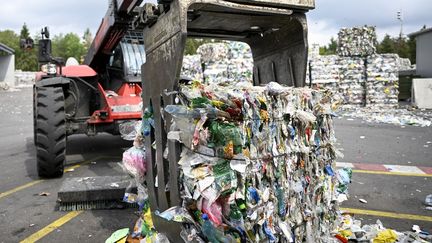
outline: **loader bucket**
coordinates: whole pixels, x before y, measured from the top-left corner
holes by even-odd
[[[294,1],[286,0],[227,1],[217,0],[178,0],[171,2],[168,11],[161,14],[155,23],[144,28],[144,34],[147,57],[147,62],[142,66],[143,108],[152,108],[155,125],[150,134],[145,140],[147,167],[147,175],[146,180],[148,188],[150,204],[152,212],[156,210],[163,211],[173,206],[181,205],[178,163],[181,148],[179,144],[167,140],[167,132],[171,125],[171,117],[162,110],[166,105],[173,104],[175,98],[166,95],[166,91],[174,91],[179,79],[185,45],[187,37],[205,37],[217,39],[240,41],[247,43],[251,48],[254,60],[253,81],[255,85],[265,84],[271,81],[275,81],[285,85],[299,87],[304,86],[305,80],[307,57],[307,25],[305,12],[314,7],[314,0],[298,0]],[[178,242],[180,233],[180,225],[168,222],[154,215],[154,225],[159,232],[166,234],[171,241]],[[164,150],[168,148],[168,157],[164,159]]]

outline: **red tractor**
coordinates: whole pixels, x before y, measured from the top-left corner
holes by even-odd
[[[64,66],[62,59],[51,57],[51,42],[47,28],[42,31],[42,38],[39,42],[39,61],[42,65],[44,72],[38,73],[33,93],[34,115],[34,140],[37,151],[37,167],[38,175],[42,177],[57,177],[62,176],[66,157],[67,136],[74,134],[84,133],[90,136],[95,135],[99,132],[107,132],[113,134],[119,134],[119,124],[127,121],[141,119],[142,104],[141,93],[141,66],[145,61],[145,55],[142,32],[137,30],[132,31],[130,27],[134,17],[130,1],[112,0],[110,5],[84,61],[84,65],[73,64]],[[133,5],[136,6],[139,1],[134,1]]]

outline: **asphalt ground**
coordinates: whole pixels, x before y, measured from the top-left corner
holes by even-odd
[[[79,212],[56,212],[57,193],[64,178],[103,175],[117,175],[123,173],[117,164],[121,159],[121,155],[124,150],[131,146],[130,142],[124,141],[119,137],[105,134],[94,137],[80,135],[68,137],[67,171],[62,179],[40,180],[37,176],[35,164],[35,149],[33,143],[32,114],[32,89],[24,89],[17,92],[0,92],[0,237],[0,242],[31,242],[37,240],[41,242],[103,242],[117,229],[133,226],[137,216],[134,209],[112,210],[99,210]],[[354,172],[352,182],[349,187],[350,199],[342,204],[342,208],[356,212],[355,217],[366,223],[375,223],[378,218],[386,227],[408,232],[415,223],[424,230],[432,233],[432,211],[426,211],[423,202],[427,194],[432,194],[432,177],[427,175],[408,176],[364,172]],[[427,141],[432,141],[432,128],[375,124],[343,118],[335,118],[335,127],[339,145],[345,156],[337,161],[353,163],[370,163],[432,167],[432,143],[429,148]],[[49,196],[40,196],[40,192],[48,192]],[[358,199],[365,199],[367,204],[361,203]]]

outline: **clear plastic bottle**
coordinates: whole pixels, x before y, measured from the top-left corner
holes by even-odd
[[[143,135],[145,136],[149,136],[151,131],[151,126],[154,126],[153,114],[153,110],[150,106],[146,108],[145,109],[143,116],[142,123]]]
[[[231,207],[230,216],[230,221],[235,228],[240,231],[243,236],[245,234],[244,227],[244,222],[242,213],[239,208],[236,204],[234,204],[229,207]]]
[[[213,243],[228,242],[222,233],[216,229],[210,220],[207,214],[203,214],[202,217],[203,220],[202,229],[203,234],[206,236],[209,241],[209,242]]]

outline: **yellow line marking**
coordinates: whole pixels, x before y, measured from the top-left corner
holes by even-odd
[[[432,177],[432,174],[411,173],[399,172],[394,172],[378,171],[360,170],[353,170],[354,173],[359,173],[372,174],[387,175],[404,176],[424,177]]]
[[[41,180],[36,180],[20,186],[14,188],[5,192],[0,193],[0,199],[10,195],[19,191],[35,185],[40,183],[41,182],[45,181],[47,180],[39,179]],[[74,169],[78,168],[83,165],[88,164],[92,161],[98,160],[102,158],[104,158],[107,156],[98,156],[90,160],[84,161],[75,165],[70,166],[66,166],[64,169],[65,172],[69,172],[74,170]]]
[[[349,208],[341,208],[341,210],[346,212],[349,213],[362,215],[366,215],[383,217],[401,219],[424,221],[432,222],[432,217],[428,216],[417,215],[389,212],[370,210],[359,209]]]
[[[5,192],[1,193],[0,194],[0,199],[16,192],[27,188],[37,184],[43,181],[44,180],[36,180],[31,182],[30,182],[26,184],[19,186]]]
[[[75,211],[68,213],[40,230],[31,235],[25,239],[20,242],[22,243],[27,243],[34,242],[38,240],[39,240],[69,221],[82,213],[84,211]]]

